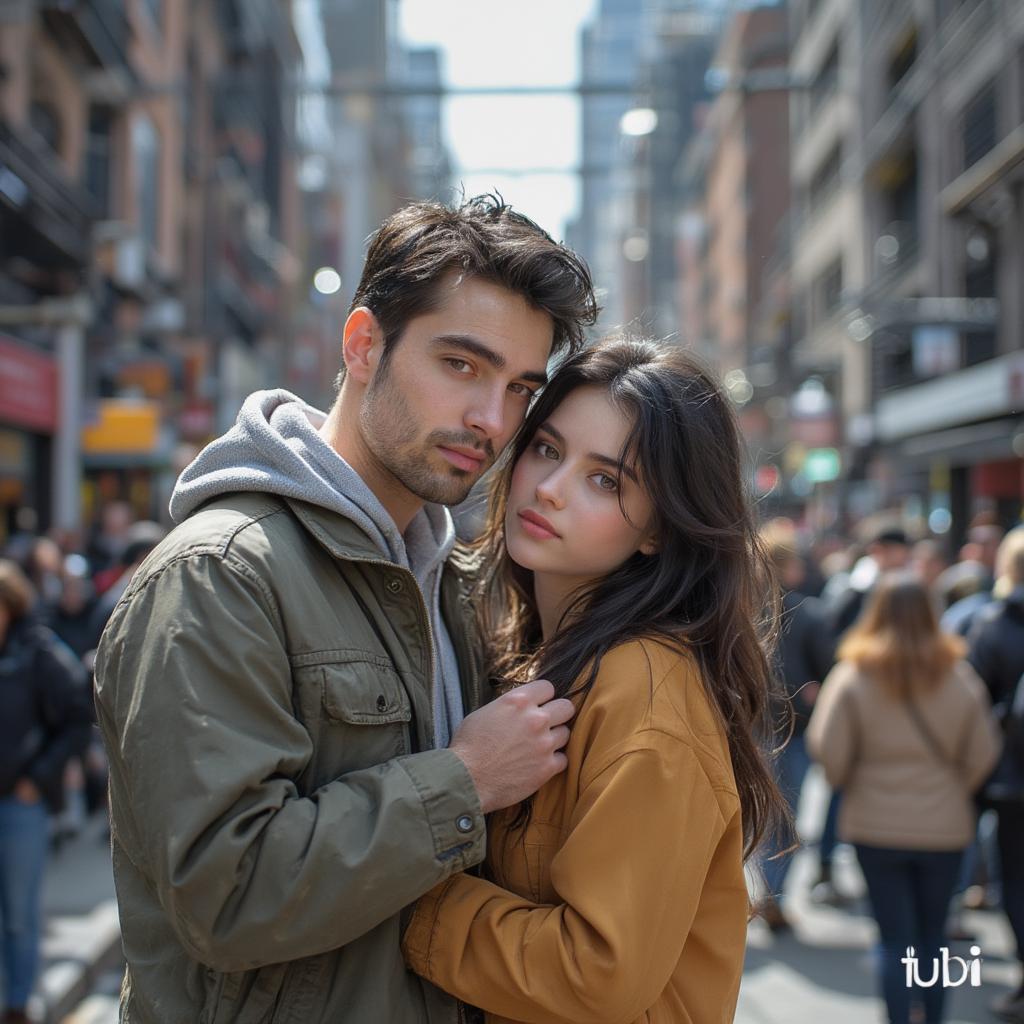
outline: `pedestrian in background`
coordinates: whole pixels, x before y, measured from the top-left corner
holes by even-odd
[[[1024,679],[1024,527],[1018,527],[1007,534],[1000,545],[996,563],[997,579],[994,592],[998,599],[977,612],[968,639],[970,661],[987,687],[992,703],[1005,727]],[[994,1012],[1015,1024],[1024,1024],[1024,787],[1019,773],[1002,779],[998,793],[991,787],[982,794],[985,805],[995,809],[997,820],[996,837],[1002,881],[1002,902],[1017,944],[1017,954],[1022,966],[1019,987],[991,1006]]]
[[[833,650],[831,635],[826,623],[822,602],[801,592],[807,573],[793,530],[772,522],[761,533],[766,552],[782,590],[780,635],[773,667],[777,679],[788,700],[788,708],[780,709],[779,717],[785,720],[791,711],[792,732],[774,763],[776,780],[794,820],[809,763],[805,741],[805,730],[821,684],[832,664]],[[766,891],[758,906],[758,912],[773,932],[788,929],[791,925],[784,912],[784,888],[794,851],[792,841],[796,838],[786,830],[773,833],[766,841],[762,866]]]
[[[912,1003],[923,1004],[926,1024],[940,1024],[945,990],[939,985],[917,990],[908,988],[902,958],[912,946],[924,966],[923,978],[942,945],[949,902],[956,882],[962,854],[975,832],[974,792],[996,763],[1000,747],[998,728],[983,685],[965,659],[965,642],[940,631],[934,607],[925,587],[911,574],[884,575],[876,585],[860,621],[839,644],[838,663],[827,678],[808,727],[807,742],[812,757],[821,762],[831,785],[844,791],[838,826],[841,838],[854,844],[881,937],[880,981],[891,1024],[910,1024]]]
[[[0,560],[0,725],[0,913],[2,920],[0,942],[5,1010],[2,1024],[28,1024],[25,1008],[37,974],[41,928],[41,885],[49,835],[49,816],[62,808],[64,768],[71,757],[82,753],[89,739],[92,715],[90,694],[82,667],[71,651],[47,628],[38,623],[31,611],[35,596],[27,578],[12,561]]]

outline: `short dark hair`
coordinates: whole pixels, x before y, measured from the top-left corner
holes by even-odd
[[[513,210],[499,195],[486,194],[470,198],[455,208],[436,202],[418,202],[405,206],[389,217],[372,237],[363,271],[349,311],[364,305],[372,311],[383,330],[385,363],[409,321],[436,308],[440,300],[438,286],[445,275],[454,270],[498,285],[523,297],[532,307],[548,314],[554,322],[553,353],[566,349],[573,354],[585,344],[585,327],[595,324],[599,310],[586,262],[524,215]],[[335,383],[340,386],[344,368]]]

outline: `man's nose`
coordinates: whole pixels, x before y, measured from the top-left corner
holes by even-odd
[[[505,393],[504,389],[499,390],[495,388],[480,394],[467,415],[465,421],[468,427],[476,432],[481,433],[491,441],[502,437],[505,425]]]

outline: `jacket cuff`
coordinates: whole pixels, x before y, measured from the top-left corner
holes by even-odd
[[[447,748],[397,758],[398,762],[409,777],[422,804],[432,835],[436,860],[447,863],[453,872],[464,870],[483,861],[486,850],[486,822],[474,783],[462,760]]]
[[[415,904],[412,916],[402,938],[402,948],[407,965],[415,972],[428,980],[433,981],[430,965],[431,953],[435,938],[440,909],[447,894],[455,882],[455,876],[436,886],[421,897]]]

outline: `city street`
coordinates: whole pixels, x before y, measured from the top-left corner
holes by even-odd
[[[750,925],[745,973],[735,1022],[741,1024],[875,1024],[884,1020],[881,1002],[876,998],[871,959],[875,930],[862,901],[848,911],[813,905],[806,896],[814,866],[813,849],[799,855],[790,874],[794,933],[774,937],[759,920]],[[52,858],[45,896],[50,920],[46,942],[47,965],[43,986],[52,993],[62,990],[109,942],[113,892],[108,860],[98,836],[98,823],[93,823],[88,832]],[[982,987],[962,987],[949,995],[947,1024],[986,1024],[997,1020],[987,1011],[987,1003],[1015,982],[1011,937],[1001,913],[969,911],[963,919],[983,951]],[[118,976],[110,971],[110,958],[94,974],[91,990],[64,1024],[116,1024]],[[805,790],[800,823],[805,834],[817,835],[823,815],[825,790],[817,773],[812,772]],[[863,886],[849,849],[842,847],[837,867],[838,883],[846,893],[861,893]],[[953,945],[953,954],[968,958],[968,942]]]

